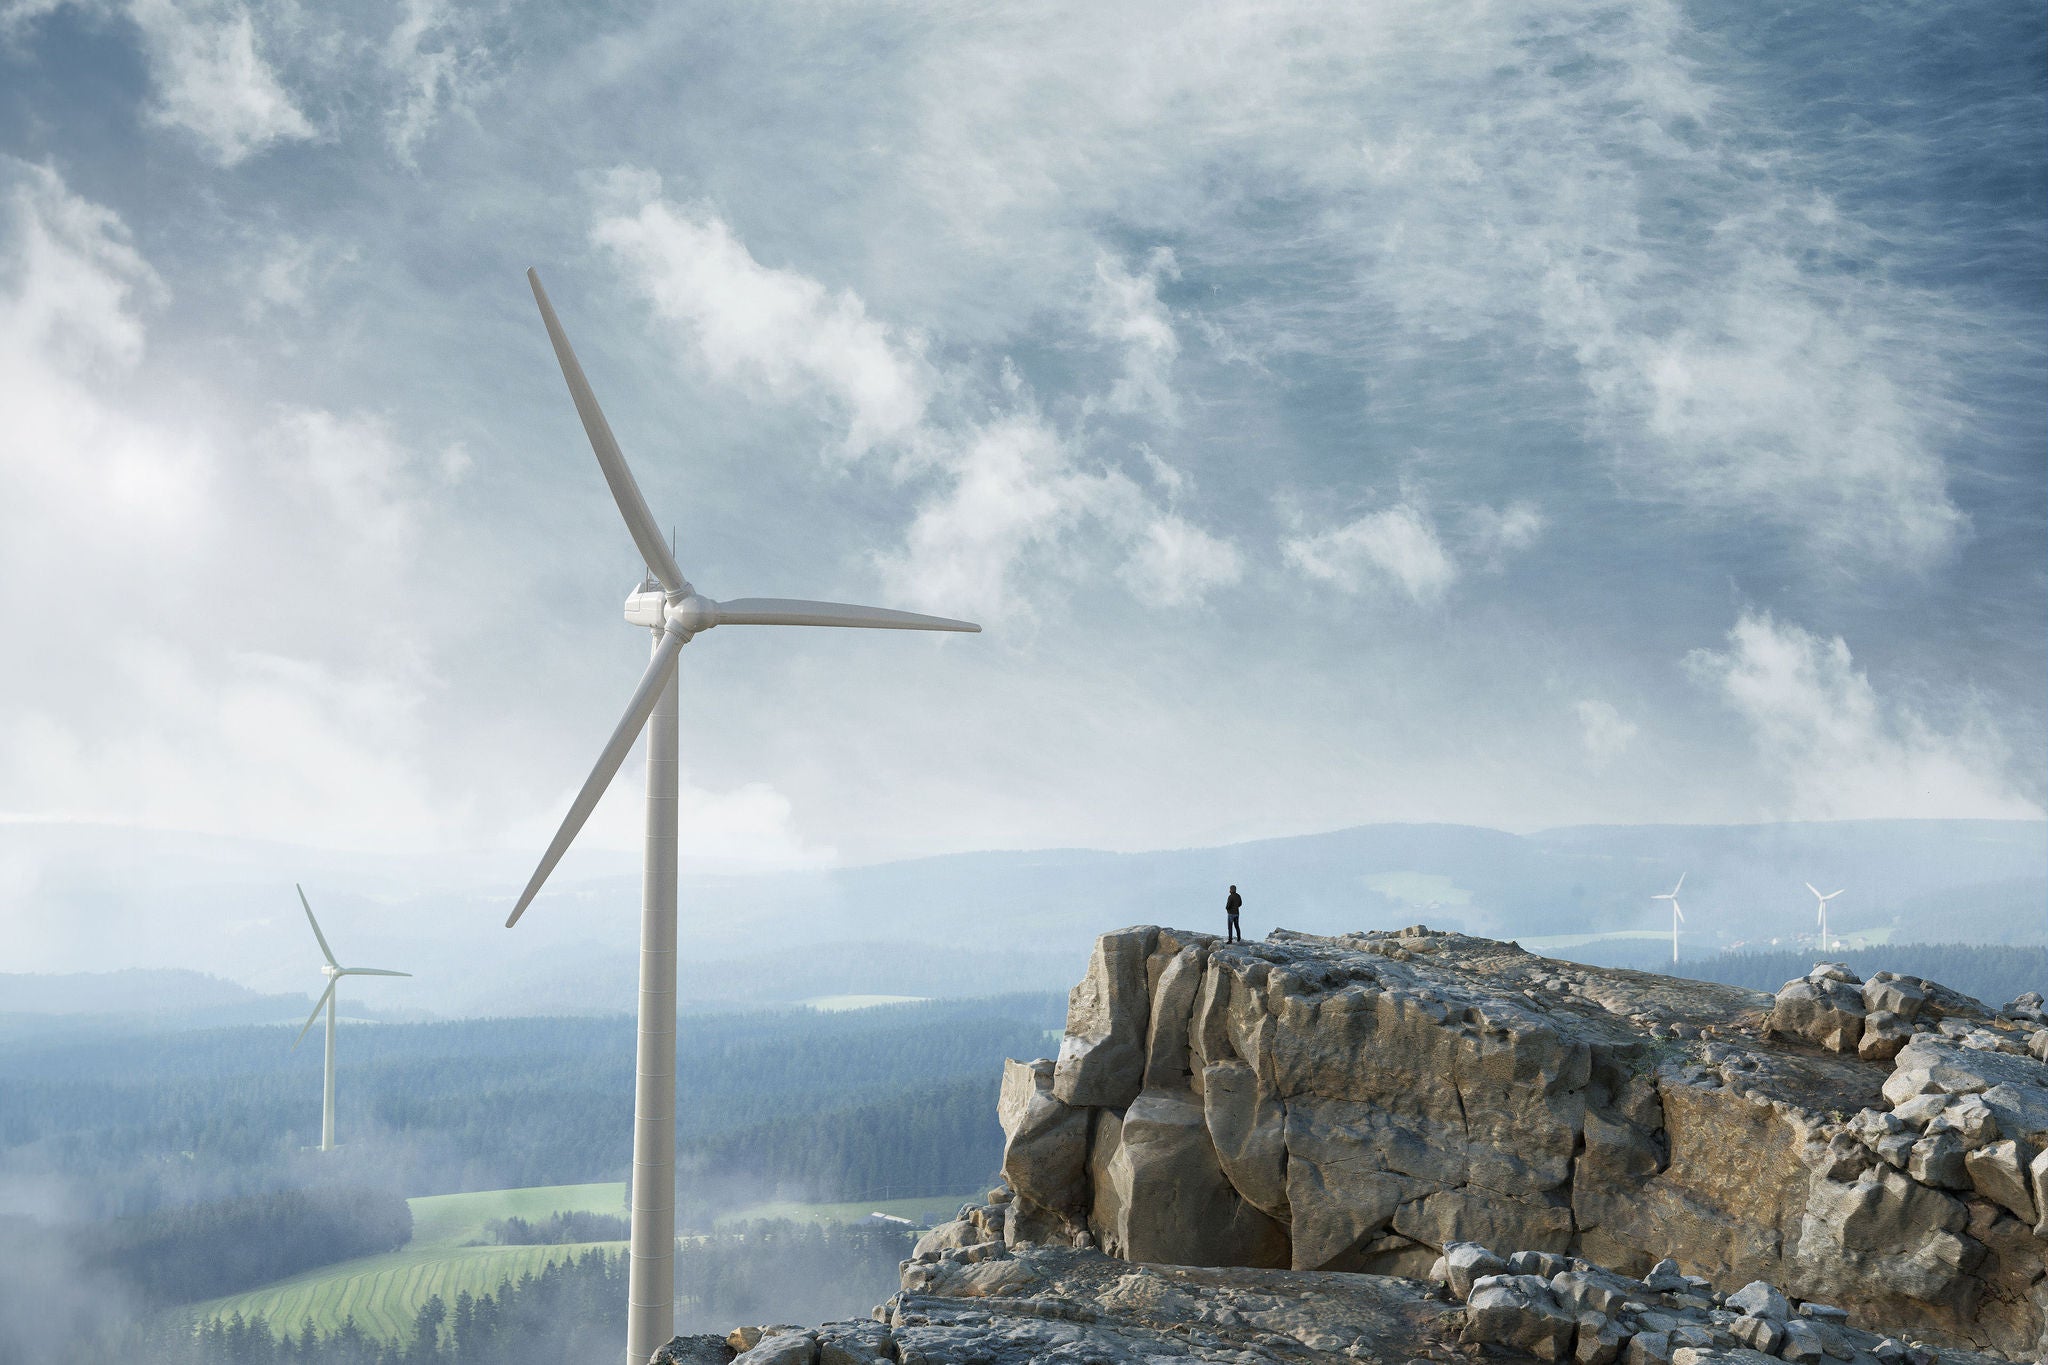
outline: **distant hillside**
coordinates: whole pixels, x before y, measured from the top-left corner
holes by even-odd
[[[127,969],[114,971],[44,974],[0,973],[0,1013],[85,1014],[145,1014],[244,1004],[265,999],[257,991],[215,975],[183,969]]]
[[[1651,898],[1686,873],[1687,950],[1696,955],[1813,932],[1809,881],[1848,888],[1830,911],[1839,932],[1887,929],[1900,941],[2048,942],[2048,821],[1861,821],[1772,825],[1575,827],[1523,835],[1460,825],[1380,825],[1214,847],[1122,853],[1080,849],[976,852],[870,866],[740,874],[685,864],[680,890],[683,997],[694,1008],[721,1009],[794,1002],[822,994],[950,995],[1070,985],[1099,931],[1142,922],[1220,931],[1225,886],[1241,886],[1249,935],[1280,927],[1323,933],[1418,922],[1514,939],[1660,928],[1666,921]],[[10,870],[0,915],[17,966],[205,966],[268,993],[318,988],[317,956],[291,884],[303,880],[341,957],[417,973],[352,988],[352,1009],[445,1014],[604,1013],[633,1008],[639,895],[637,858],[629,852],[574,852],[515,931],[502,920],[531,867],[533,852],[372,856],[109,827],[0,825],[0,863]]]

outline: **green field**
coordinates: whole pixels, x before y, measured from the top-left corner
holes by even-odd
[[[412,1198],[414,1237],[405,1247],[393,1252],[336,1263],[253,1290],[192,1305],[182,1311],[198,1321],[239,1312],[246,1318],[261,1314],[275,1329],[295,1331],[308,1317],[322,1333],[337,1329],[351,1314],[360,1330],[391,1341],[409,1333],[418,1310],[436,1293],[450,1305],[463,1289],[476,1296],[495,1291],[502,1280],[538,1271],[551,1262],[578,1256],[593,1246],[623,1251],[625,1242],[522,1247],[483,1245],[488,1221],[516,1217],[542,1222],[553,1212],[623,1213],[626,1187],[620,1182],[493,1191]],[[720,1225],[770,1219],[823,1223],[853,1223],[875,1211],[906,1218],[921,1225],[948,1220],[977,1193],[846,1203],[767,1202],[719,1219]]]
[[[409,1200],[415,1222],[413,1239],[398,1251],[336,1263],[254,1290],[197,1304],[185,1310],[197,1320],[239,1312],[246,1318],[261,1313],[275,1328],[295,1331],[307,1317],[323,1332],[335,1330],[351,1314],[359,1328],[381,1339],[392,1340],[409,1331],[419,1308],[436,1293],[450,1304],[463,1289],[474,1295],[494,1292],[502,1280],[538,1271],[551,1262],[576,1257],[592,1246],[623,1251],[625,1242],[520,1247],[481,1245],[488,1221],[513,1217],[542,1221],[555,1212],[583,1211],[614,1214],[624,1212],[624,1184],[615,1182],[420,1197]]]

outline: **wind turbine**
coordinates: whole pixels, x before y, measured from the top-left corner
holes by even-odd
[[[676,983],[676,912],[679,760],[677,660],[680,649],[695,636],[721,625],[825,626],[978,633],[973,623],[880,608],[801,600],[746,598],[720,602],[701,596],[685,578],[634,480],[535,270],[528,270],[529,282],[568,388],[607,484],[650,575],[625,599],[625,619],[652,632],[652,657],[618,724],[505,923],[515,925],[586,821],[643,728],[648,737],[630,1249],[627,1360],[642,1363],[673,1336]]]
[[[343,968],[336,960],[315,918],[303,889],[294,884],[325,961],[321,969],[329,983],[292,1046],[294,1051],[324,1009],[326,1013],[321,1150],[328,1151],[334,1147],[336,988],[341,977],[354,975],[408,977],[412,974],[387,969]]]
[[[1686,874],[1682,873],[1672,893],[1653,895],[1653,899],[1670,900],[1673,915],[1672,934],[1673,963],[1679,962],[1679,926],[1684,917],[1677,898]]]
[[[1826,907],[1827,903],[1842,894],[1845,889],[1838,889],[1835,893],[1822,894],[1810,883],[1805,883],[1807,889],[1815,895],[1818,902],[1817,915],[1820,932],[1820,949],[1825,952],[1831,947],[1827,928]]]

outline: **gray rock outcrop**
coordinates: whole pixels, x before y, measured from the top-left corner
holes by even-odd
[[[1657,1285],[1674,1278],[1702,1299],[1758,1281],[1929,1341],[2036,1357],[2048,1348],[2048,1064],[2038,1006],[2024,999],[1998,1013],[1933,983],[1881,974],[1865,982],[1828,963],[1773,997],[1741,989],[1547,960],[1504,944],[1417,928],[1325,938],[1279,932],[1263,943],[1226,945],[1209,936],[1149,927],[1103,935],[1073,999],[1058,1059],[1011,1065],[1003,1081],[1004,1173],[1014,1196],[985,1230],[1008,1249],[1091,1246],[1129,1262],[1425,1276],[1460,1243],[1570,1257]],[[1546,1358],[1674,1360],[1673,1351],[1721,1349],[1656,1326],[1626,1334],[1584,1324],[1597,1309],[1560,1299],[1553,1278],[1512,1267],[1469,1279],[1489,1286],[1480,1314],[1540,1318],[1512,1348]],[[1778,1328],[1750,1325],[1725,1348],[1800,1360],[1814,1343],[1797,1318]],[[1681,1264],[1659,1277],[1652,1264],[1670,1252]]]

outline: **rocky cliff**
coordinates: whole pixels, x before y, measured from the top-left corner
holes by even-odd
[[[2048,1035],[2036,996],[2000,1012],[1928,982],[1882,976],[1867,983],[1826,964],[1773,997],[1740,989],[1541,959],[1514,946],[1419,928],[1325,938],[1278,932],[1262,943],[1227,945],[1209,936],[1144,926],[1102,936],[1071,1002],[1059,1058],[1009,1064],[1001,1097],[1008,1197],[985,1214],[1008,1248],[1092,1248],[1129,1263],[1426,1277],[1460,1243],[1517,1249],[1637,1278],[1668,1257],[1710,1297],[1762,1280],[1799,1299],[1841,1307],[1852,1323],[2033,1360],[2048,1351]]]

